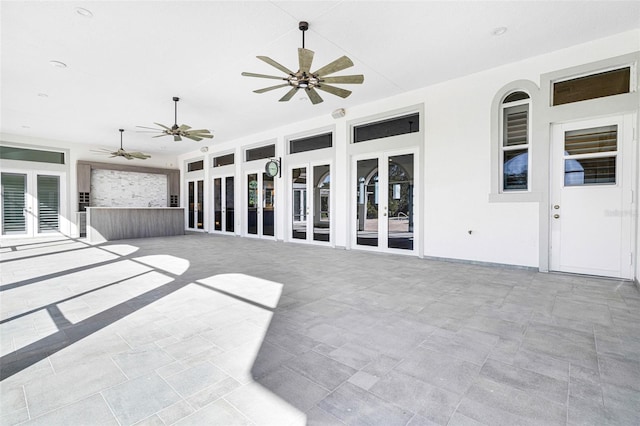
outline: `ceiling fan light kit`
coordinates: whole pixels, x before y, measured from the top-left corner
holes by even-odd
[[[182,141],[182,137],[184,137],[196,141],[200,141],[204,138],[213,138],[213,136],[208,129],[194,129],[192,130],[190,126],[183,124],[178,127],[177,120],[177,104],[180,99],[179,97],[173,97],[174,105],[174,123],[171,127],[158,123],[154,122],[160,129],[142,126],[135,126],[139,128],[160,132],[160,134],[152,137],[173,136],[175,142]]]
[[[361,84],[364,80],[363,74],[327,77],[330,75],[348,68],[355,64],[346,56],[341,57],[313,72],[310,71],[314,55],[314,52],[305,48],[305,32],[310,27],[306,21],[301,21],[298,27],[302,32],[302,48],[298,48],[299,67],[297,73],[266,56],[256,56],[262,61],[287,74],[287,77],[283,77],[247,72],[242,72],[243,76],[281,80],[285,83],[256,90],[255,93],[262,93],[289,86],[289,91],[278,101],[282,102],[289,101],[301,89],[305,91],[313,105],[323,102],[316,89],[344,98],[348,97],[353,92],[328,84]]]

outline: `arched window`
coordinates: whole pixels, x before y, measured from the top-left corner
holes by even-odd
[[[500,134],[500,155],[501,175],[500,186],[501,192],[518,191],[528,191],[530,179],[530,157],[529,153],[531,134],[530,118],[531,106],[531,98],[526,92],[516,91],[506,95],[500,106],[501,129]]]

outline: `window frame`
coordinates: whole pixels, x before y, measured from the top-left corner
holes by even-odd
[[[504,94],[500,107],[499,118],[500,122],[499,127],[499,193],[522,193],[531,192],[532,170],[531,146],[532,140],[532,99],[530,94],[525,90],[513,90]],[[504,186],[504,158],[505,152],[514,151],[518,151],[526,149],[527,155],[527,188],[522,188],[506,189]],[[507,110],[511,108],[523,106],[527,105],[527,143],[509,146],[505,146],[505,114]],[[528,96],[527,98],[506,103],[504,101],[507,97],[518,92],[523,92]]]

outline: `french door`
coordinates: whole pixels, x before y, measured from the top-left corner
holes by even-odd
[[[210,228],[215,232],[235,233],[235,180],[233,175],[227,176],[213,177],[213,226]]]
[[[622,278],[632,278],[633,251],[632,238],[633,216],[632,212],[633,162],[633,116],[628,115],[580,122],[553,125],[552,131],[552,182],[550,218],[551,239],[550,266],[552,270],[575,273]]]
[[[188,209],[187,228],[193,230],[204,230],[204,180],[192,180],[187,182],[188,188],[187,192],[188,198]]]
[[[1,174],[2,198],[2,235],[10,236],[12,235],[29,237],[61,232],[65,201],[64,192],[65,182],[63,173],[50,172],[22,171],[4,170]]]
[[[304,164],[290,169],[290,221],[290,240],[295,241],[322,242],[331,242],[331,168],[329,164]]]
[[[246,173],[246,180],[247,207],[246,214],[246,235],[250,236],[267,237],[275,237],[275,195],[274,178],[261,171]]]
[[[355,228],[352,234],[352,247],[388,251],[416,252],[414,225],[415,211],[414,212],[416,156],[415,152],[383,153],[355,157],[353,165],[353,196],[355,203]]]

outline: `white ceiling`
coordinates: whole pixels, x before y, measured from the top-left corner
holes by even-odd
[[[125,149],[178,154],[195,150],[202,144],[226,141],[289,123],[327,114],[337,108],[353,106],[536,55],[640,27],[640,1],[536,1],[532,2],[380,1],[1,1],[1,133],[113,147],[119,143],[118,128],[124,127]],[[338,85],[354,91],[346,100],[321,91],[324,102],[313,106],[302,93],[286,103],[277,102],[287,88],[256,95],[251,90],[278,84],[276,80],[241,77],[242,70],[279,76],[281,72],[254,57],[263,54],[290,68],[297,69],[297,48],[302,45],[298,22],[305,19],[310,25],[304,44],[315,53],[313,68],[318,68],[345,54],[352,59],[356,66],[336,74],[365,74],[363,85]],[[173,125],[173,96],[179,96],[178,123],[213,130],[213,142],[174,141],[169,137],[151,139],[149,134],[135,132],[137,125],[153,126],[153,122]],[[492,36],[492,30],[503,25],[509,29],[503,36]],[[77,6],[90,10],[94,17],[86,18],[76,12]],[[65,70],[49,65],[53,59],[68,64]]]

